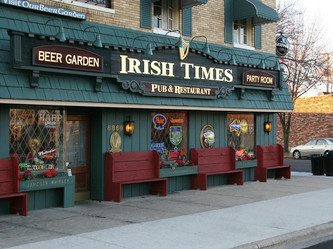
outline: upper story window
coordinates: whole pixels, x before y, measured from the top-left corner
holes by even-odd
[[[252,33],[252,23],[251,19],[242,19],[244,20],[240,20],[234,21],[233,30],[233,37],[234,45],[253,46],[251,37]]]
[[[166,30],[169,30],[178,29],[179,7],[179,2],[176,0],[162,0],[154,2],[154,13],[153,22],[154,28]]]

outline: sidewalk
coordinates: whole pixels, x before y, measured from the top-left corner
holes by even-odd
[[[170,194],[166,197],[149,196],[125,199],[122,203],[88,201],[78,202],[74,208],[58,208],[30,211],[27,217],[11,215],[0,215],[0,248],[74,248],[187,248],[263,248],[287,248],[293,243],[292,249],[311,239],[316,239],[333,234],[333,177],[316,177],[309,174],[302,175],[293,172],[291,180],[278,180],[270,179],[267,183],[253,182],[246,182],[243,186],[227,185],[212,187],[206,191],[194,190],[183,191]]]

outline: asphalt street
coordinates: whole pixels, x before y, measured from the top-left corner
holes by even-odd
[[[284,164],[287,165],[291,165],[292,171],[299,172],[312,172],[311,169],[311,160],[309,159],[302,159],[298,160],[286,158],[284,160]]]

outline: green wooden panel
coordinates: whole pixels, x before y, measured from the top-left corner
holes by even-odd
[[[8,214],[9,212],[10,203],[9,198],[2,198],[4,199],[0,199],[0,214]]]
[[[152,1],[150,0],[140,0],[140,27],[150,29],[152,29]]]
[[[186,166],[182,167],[178,167],[174,169],[170,168],[168,168],[160,169],[160,177],[172,177],[190,175],[194,175],[198,173],[198,166]]]
[[[233,21],[232,0],[225,0],[225,4],[224,17],[225,17],[224,21],[225,23],[224,22],[225,31],[224,29],[225,35],[225,43],[233,43]]]
[[[46,191],[45,202],[45,208],[56,207],[62,207],[63,205],[63,201],[64,195],[63,188],[58,188],[56,189],[49,189]]]
[[[134,184],[128,184],[122,185],[122,198],[126,198],[133,197],[137,196],[150,195],[150,191],[151,183],[138,183]]]
[[[176,191],[189,190],[191,187],[191,177],[189,176],[178,176],[176,177],[168,177],[168,193],[171,193]]]
[[[39,191],[35,191],[34,196],[34,197],[33,204],[34,202],[33,210],[42,209],[46,207],[45,203],[46,201],[46,190],[43,190]]]
[[[144,189],[150,189],[144,185],[149,185],[149,183],[143,183],[141,184],[133,184],[127,185],[130,187],[131,191],[131,196],[141,196],[139,195],[149,194],[149,191],[146,192],[148,193],[145,193]]]
[[[256,139],[256,145],[272,145],[276,144],[276,113],[257,113],[255,119],[256,117],[256,136],[255,141]],[[264,130],[264,122],[265,122],[268,121],[272,122],[272,131],[269,133],[265,133]]]
[[[28,210],[34,210],[35,208],[35,192],[37,191],[30,191],[32,192],[28,192]]]
[[[244,176],[243,178],[244,182],[250,181],[254,181],[255,179],[255,168],[246,168],[242,169],[243,171],[243,176]]]
[[[224,174],[225,175],[211,175],[207,176],[207,185],[208,187],[222,185],[227,184],[227,182],[228,176]]]
[[[58,188],[56,189],[52,189],[33,191],[29,191],[28,194],[28,210],[32,210],[43,209],[53,207],[62,207],[63,205],[63,190],[62,188]]]
[[[186,8],[182,10],[182,14],[183,28],[182,26],[183,35],[190,36],[192,36],[192,8]]]
[[[267,178],[275,178],[276,170],[268,170],[267,173]]]
[[[1,126],[0,133],[0,141],[2,141],[0,144],[0,158],[5,159],[5,158],[9,158],[10,154],[9,156],[9,110],[8,106],[4,105],[0,105],[0,128]]]
[[[260,49],[262,48],[262,29],[261,25],[257,25],[254,30],[255,30],[254,40],[255,44],[254,43],[255,47],[255,48]]]
[[[91,199],[96,200],[100,200],[100,201],[104,200],[104,179],[105,151],[110,151],[109,144],[106,142],[109,141],[110,134],[107,134],[107,126],[105,120],[105,112],[101,111],[94,110],[94,111],[91,115],[91,166]]]
[[[200,139],[200,135],[202,128],[206,125],[212,125],[215,131],[215,147],[226,147],[227,145],[226,136],[227,138],[227,118],[226,113],[220,112],[189,112],[189,131],[191,135],[189,138],[189,149],[194,148],[201,148]]]

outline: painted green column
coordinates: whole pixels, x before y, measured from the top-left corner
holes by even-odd
[[[9,153],[9,107],[5,105],[0,105],[0,128],[1,126],[0,133],[0,141],[2,141],[0,144],[0,158],[3,159],[7,158],[10,156]]]

